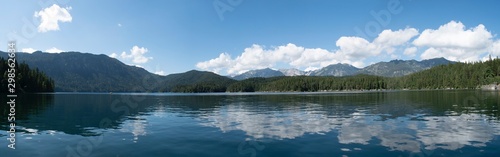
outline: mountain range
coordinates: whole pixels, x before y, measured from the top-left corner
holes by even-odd
[[[16,53],[16,60],[20,63],[25,63],[34,69],[35,67],[54,80],[55,84],[55,91],[60,92],[169,92],[174,87],[182,85],[189,85],[195,83],[207,83],[220,82],[228,85],[235,80],[209,72],[203,72],[194,70],[179,74],[174,74],[163,76],[153,74],[142,68],[125,64],[116,59],[103,54],[99,55],[87,53],[74,52],[52,53],[45,53],[38,51],[31,54],[27,53]],[[0,51],[0,57],[7,58],[7,53]]]
[[[20,64],[23,62],[34,68],[38,69],[54,80],[55,84],[55,91],[60,92],[160,92],[183,91],[209,91],[215,88],[222,91],[237,80],[259,77],[294,76],[345,76],[361,74],[366,74],[391,77],[396,76],[401,76],[427,69],[439,65],[453,63],[443,58],[441,58],[419,61],[411,60],[407,61],[399,60],[395,60],[387,62],[380,62],[360,69],[348,64],[333,64],[317,70],[304,72],[297,69],[285,69],[275,70],[268,68],[257,70],[252,70],[231,78],[223,76],[210,72],[192,70],[184,73],[174,74],[163,76],[153,74],[142,68],[125,64],[116,59],[103,54],[99,55],[88,53],[75,52],[51,53],[45,53],[38,51],[31,54],[27,53],[16,53],[16,58]],[[7,53],[0,51],[0,57],[7,58]]]
[[[435,59],[421,60],[423,61],[409,60],[392,60],[388,62],[379,62],[360,69],[349,64],[343,64],[339,63],[330,65],[313,71],[301,71],[297,69],[285,69],[275,70],[268,68],[265,69],[251,70],[241,74],[233,77],[234,79],[239,80],[256,77],[261,77],[268,78],[266,77],[285,76],[335,76],[339,77],[344,76],[350,76],[360,74],[364,74],[380,76],[389,77],[395,77],[407,75],[413,73],[431,68],[440,65],[444,65],[455,62],[451,61],[444,58],[433,58]]]

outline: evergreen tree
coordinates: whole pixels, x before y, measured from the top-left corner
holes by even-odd
[[[18,65],[16,61],[15,72],[15,79],[16,89],[15,87],[17,93],[22,92],[27,92],[31,93],[36,92],[54,92],[54,81],[36,68],[37,69],[31,69],[28,65],[24,63],[19,64]],[[7,88],[8,82],[9,77],[8,76],[10,67],[8,65],[8,61],[0,57],[0,70],[2,73],[2,78],[0,79],[0,83],[4,90],[0,90],[0,93],[6,93],[8,92]]]

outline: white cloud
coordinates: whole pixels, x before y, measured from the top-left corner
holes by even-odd
[[[43,52],[52,53],[60,53],[65,51],[63,50],[61,50],[55,47],[51,47],[53,48],[47,49]],[[38,50],[31,48],[23,48],[22,47],[21,52],[30,53],[32,53]]]
[[[367,58],[378,55],[384,51],[393,53],[394,47],[402,45],[406,43],[413,37],[418,34],[418,30],[411,28],[396,31],[388,30],[383,31],[372,43],[365,39],[358,37],[342,37],[337,40],[336,45],[339,49],[332,51],[320,48],[304,48],[291,43],[273,48],[267,49],[260,45],[255,44],[247,48],[237,57],[233,58],[227,53],[222,53],[216,58],[197,63],[196,67],[203,70],[211,71],[216,73],[225,72],[230,75],[240,74],[249,70],[268,68],[273,68],[276,64],[281,63],[287,64],[295,68],[308,70],[317,69],[331,64],[342,63],[346,63],[360,68],[365,65],[363,61]]]
[[[126,64],[130,66],[135,66],[136,67],[145,69],[143,66],[135,64]]]
[[[494,55],[496,56],[500,56],[500,40],[498,41],[497,41],[491,46],[489,51]]]
[[[124,59],[128,59],[132,61],[132,62],[136,64],[140,64],[147,63],[150,59],[154,59],[151,57],[146,57],[145,55],[148,51],[148,49],[143,47],[134,46],[132,47],[134,48],[130,49],[130,53],[124,52],[121,53],[120,58]],[[117,57],[117,55],[116,53],[112,53],[110,57],[112,56]]]
[[[269,49],[265,49],[261,46],[255,44],[250,47],[244,49],[243,53],[235,58],[233,58],[227,53],[222,53],[216,58],[197,63],[196,67],[203,70],[211,71],[216,73],[225,72],[230,75],[245,73],[246,71],[256,69],[271,68],[279,63],[285,63],[295,68],[308,70],[320,68],[331,64],[342,63],[347,63],[361,68],[364,64],[362,61],[365,57],[360,54],[355,54],[358,52],[349,53],[350,45],[347,48],[342,45],[344,49],[334,52],[319,48],[306,48],[297,46],[294,44],[289,43],[289,44]],[[372,53],[368,55],[375,55],[379,53]],[[358,46],[356,43],[352,47]],[[361,47],[361,43],[358,47]]]
[[[72,17],[70,13],[69,12],[72,8],[70,7],[62,8],[55,4],[50,7],[44,9],[38,12],[35,12],[34,17],[39,17],[41,18],[41,22],[39,26],[38,27],[38,32],[42,32],[53,31],[59,30],[59,22],[70,22],[72,21]]]
[[[425,51],[424,51],[420,57],[423,59],[429,59],[434,58],[443,57],[449,60],[456,61],[475,61],[479,60],[479,57],[481,53],[480,51],[467,51],[466,49],[446,48],[430,48]]]
[[[285,64],[297,69],[306,70],[318,69],[332,64],[341,63],[346,63],[361,68],[366,65],[364,60],[368,59],[371,62],[379,62],[373,59],[377,56],[387,54],[387,58],[397,59],[403,56],[415,57],[419,55],[421,59],[428,59],[440,57],[455,61],[475,61],[481,59],[485,54],[489,53],[496,56],[500,55],[500,40],[496,40],[492,34],[481,24],[475,27],[468,29],[460,22],[451,21],[435,30],[431,29],[426,29],[420,34],[418,30],[414,28],[408,28],[396,30],[384,30],[371,42],[364,38],[352,36],[342,36],[336,42],[337,49],[332,50],[328,50],[321,48],[306,48],[290,43],[286,45],[270,48],[264,48],[263,46],[254,44],[250,47],[244,49],[242,53],[234,58],[227,53],[222,53],[216,58],[206,61],[197,63],[196,67],[203,70],[226,73],[230,75],[239,74],[250,70],[266,68],[272,68],[277,64],[281,65]],[[422,49],[423,53],[417,51]]]
[[[38,50],[31,48],[23,48],[22,47],[21,52],[30,53],[32,53]]]
[[[428,29],[424,30],[418,38],[413,41],[413,44],[417,46],[425,46],[437,48],[449,48],[466,49],[470,49],[474,50],[487,48],[491,42],[492,34],[486,30],[484,25],[480,24],[474,28],[468,29],[466,30],[465,26],[460,22],[451,21],[451,22],[441,26],[436,30]]]
[[[390,55],[391,59],[398,59],[400,57],[398,55],[392,54]]]
[[[312,71],[320,69],[321,68],[315,67],[308,67],[303,70],[307,72],[309,71]]]
[[[119,56],[115,53],[111,53],[113,54],[107,55],[112,58],[117,58]]]
[[[225,72],[229,74],[240,74],[249,70],[267,68],[271,68],[279,62],[285,63],[295,67],[307,67],[323,65],[327,63],[333,62],[333,53],[323,49],[318,48],[314,49],[308,49],[289,43],[289,44],[269,49],[266,49],[259,45],[255,44],[250,47],[244,49],[243,53],[235,58],[233,58],[227,53],[222,53],[216,58],[206,61],[197,63],[196,67],[204,70],[208,70],[216,73]]]
[[[427,47],[427,50],[419,56],[423,59],[427,59],[439,57],[443,57],[450,60],[457,61],[475,61],[480,60],[480,57],[489,51],[495,53],[497,48],[495,48],[495,42],[491,33],[486,29],[484,25],[480,24],[473,28],[467,29],[463,23],[454,21],[452,21],[439,27],[437,30],[429,29],[424,30],[418,38],[413,41],[413,45],[420,47]]]
[[[338,52],[346,56],[344,57],[351,58],[357,58],[376,55],[380,54],[381,51],[375,44],[371,43],[365,39],[358,37],[342,37],[337,40],[336,45],[339,49]]]
[[[232,60],[230,55],[226,53],[221,53],[217,58],[209,60],[210,61],[201,62],[197,63],[196,66],[197,67],[201,69],[205,69],[206,70],[210,69],[212,71],[219,74],[220,70],[224,69],[229,65],[231,65],[233,61]]]
[[[415,47],[408,47],[410,48],[406,48],[403,53],[404,55],[411,56],[411,57],[415,56],[418,49]]]
[[[162,70],[154,72],[154,74],[161,75],[162,76],[166,76],[166,73]]]
[[[45,50],[45,52],[52,53],[60,53],[65,51],[63,50],[61,50],[55,47],[52,47],[52,48]]]
[[[296,67],[308,67],[308,69],[316,69],[320,67],[318,66],[326,66],[330,64],[338,63],[338,60],[335,59],[335,54],[324,49],[318,48],[314,48],[316,49],[304,49],[301,53],[301,55],[291,61],[289,64]]]
[[[384,50],[391,55],[394,51],[394,47],[402,45],[406,43],[411,39],[419,34],[418,30],[414,28],[407,28],[403,30],[400,30],[402,29],[395,31],[389,30],[385,30],[380,33],[378,37],[374,40],[374,44],[380,47],[380,49]]]

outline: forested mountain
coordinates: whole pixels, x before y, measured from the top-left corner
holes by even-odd
[[[500,83],[500,59],[494,59],[484,62],[462,63],[449,64],[436,66],[427,70],[422,71],[400,77],[386,77],[362,74],[352,76],[338,77],[314,76],[281,77],[265,78],[253,78],[240,81],[228,87],[228,91],[233,92],[273,91],[306,91],[310,92],[321,91],[352,90],[408,89],[477,89],[481,85],[496,83]]]
[[[262,74],[270,74],[255,78],[251,78],[239,81],[212,73],[194,70],[183,73],[164,76],[152,74],[142,68],[126,65],[116,59],[103,55],[74,52],[68,52],[56,54],[36,52],[32,54],[22,53],[15,54],[18,62],[26,61],[27,65],[20,63],[19,68],[30,72],[26,74],[18,74],[23,78],[36,78],[38,82],[42,82],[43,87],[35,87],[50,90],[50,86],[55,84],[55,91],[104,92],[118,91],[125,92],[203,92],[280,91],[317,91],[350,90],[394,89],[476,88],[480,85],[500,82],[500,59],[494,59],[484,62],[447,64],[451,62],[442,58],[420,61],[405,61],[397,60],[380,63],[378,67],[396,67],[393,71],[405,71],[410,65],[421,69],[434,68],[398,77],[388,77],[360,74],[339,77],[329,76],[283,76],[282,72],[264,68]],[[338,64],[326,67],[319,75],[343,75],[346,69],[355,70],[349,65]],[[22,89],[29,92],[34,85],[24,84]],[[329,68],[338,69],[339,66],[344,67],[342,71],[326,70]],[[28,65],[39,70],[28,70]],[[6,56],[8,53],[0,53],[0,56]]]
[[[8,60],[0,56],[0,71],[2,75],[0,82],[1,87],[3,87],[0,93],[22,93],[29,92],[27,93],[40,92],[54,92],[54,81],[36,68],[34,69],[29,67],[27,64],[23,63],[19,64],[17,60],[15,63],[15,67],[13,73],[10,73],[9,70],[10,68],[8,64]],[[16,85],[11,87],[14,91],[10,92],[8,87],[9,81],[9,73],[15,75],[12,77],[14,81],[11,83]]]
[[[437,58],[433,59],[419,61],[413,60],[392,60],[388,62],[380,62],[366,67],[360,70],[358,73],[372,75],[391,77],[402,76],[406,75],[427,69],[428,69],[435,66],[448,64],[451,63],[455,63],[450,61],[443,58]]]
[[[153,90],[146,86],[144,82],[150,82],[149,79],[153,80],[161,80],[158,75],[152,74],[142,68],[126,65],[118,60],[107,56],[108,55],[97,55],[88,53],[72,52],[66,52],[57,54],[51,53],[43,53],[38,51],[31,54],[25,53],[16,53],[16,58],[18,61],[27,63],[31,67],[36,67],[54,80],[56,91],[62,91],[97,92],[131,91],[143,92]],[[5,55],[7,53],[0,53]]]
[[[237,80],[241,80],[250,78],[259,77],[264,77],[264,78],[280,76],[284,76],[284,74],[282,72],[268,68],[264,68],[266,69],[251,70],[239,75],[232,77]]]
[[[74,52],[65,52],[57,54],[49,53],[43,53],[38,51],[31,54],[25,53],[16,53],[16,59],[20,62],[25,62],[31,67],[35,67],[53,79],[55,83],[55,91],[76,92],[155,92],[169,92],[175,87],[180,85],[205,84],[215,84],[218,86],[228,86],[234,80],[208,72],[192,71],[181,74],[174,74],[166,76],[161,76],[150,73],[142,68],[134,66],[127,65],[114,58],[109,57],[106,55],[98,55],[86,53]],[[0,53],[0,56],[6,57],[8,53]]]
[[[349,64],[343,64],[339,63],[337,64],[333,64],[317,70],[311,72],[309,76],[348,76],[356,74],[360,69],[357,68]]]
[[[237,81],[226,77],[215,74],[216,73],[201,71],[192,70],[187,72],[178,74],[173,74],[165,76],[162,83],[160,87],[160,92],[225,92],[227,87],[233,83]]]
[[[278,71],[267,68],[266,69],[252,70],[232,78],[239,80],[247,79],[248,78],[261,77],[268,78],[266,77],[285,76],[350,76],[360,74],[374,75],[378,76],[391,77],[403,76],[430,68],[435,66],[448,64],[454,62],[447,60],[443,58],[436,58],[434,59],[424,60],[420,61],[412,60],[392,60],[388,62],[381,62],[373,64],[361,69],[355,67],[349,64],[343,64],[339,63],[330,65],[316,70],[306,72],[295,69],[282,69]]]
[[[482,61],[466,63],[456,63],[436,66],[427,70],[422,71],[405,76],[396,78],[392,80],[391,84],[389,84],[388,88],[399,89],[405,88],[410,89],[430,89],[459,88],[469,88],[467,89],[479,88],[479,85],[483,85],[495,83],[500,83],[500,59],[496,58],[483,62]]]

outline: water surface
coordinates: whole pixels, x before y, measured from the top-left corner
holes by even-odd
[[[282,156],[351,156],[498,156],[500,152],[500,94],[496,92],[486,92],[474,90],[447,90],[443,91],[400,91],[378,92],[326,93],[286,93],[184,94],[78,93],[35,94],[19,96],[16,101],[16,150],[8,148],[8,123],[6,118],[0,119],[0,151],[7,156],[171,156],[212,156],[216,157],[233,156],[261,157]],[[5,106],[0,109],[1,117],[7,117],[9,107]],[[8,101],[3,97],[2,102]]]

